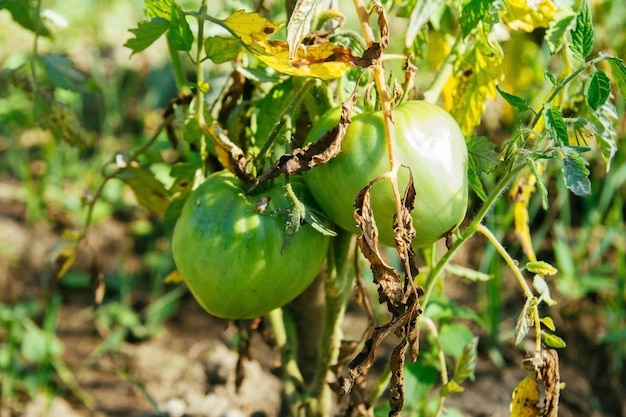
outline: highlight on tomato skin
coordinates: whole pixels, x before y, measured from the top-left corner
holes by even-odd
[[[465,217],[468,200],[468,157],[465,139],[457,122],[442,107],[423,101],[408,101],[398,106],[392,113],[396,146],[396,156],[400,163],[411,169],[417,194],[412,218],[417,234],[412,244],[416,247],[425,247],[436,241],[458,226]],[[354,115],[346,133],[341,152],[334,159],[303,174],[307,187],[328,218],[344,229],[354,233],[360,233],[354,221],[354,199],[360,190],[375,178],[389,170],[383,115],[381,111]],[[388,246],[394,246],[392,223],[395,207],[390,181],[380,181],[373,186],[371,204],[379,232],[379,243]],[[326,114],[312,129],[306,142],[314,142],[338,123],[340,112],[338,108]],[[399,172],[399,185],[401,194],[408,183],[409,169],[401,168]]]
[[[304,291],[314,279],[320,270],[325,259],[330,238],[318,232],[308,225],[301,226],[282,255],[283,233],[283,217],[279,214],[291,204],[281,186],[275,186],[256,195],[247,195],[240,180],[228,171],[222,171],[211,175],[189,196],[174,229],[172,244],[172,250],[176,266],[191,292],[202,307],[212,315],[227,319],[243,319],[261,316],[276,308],[283,306]],[[293,182],[295,194],[304,193],[306,189]],[[268,201],[265,210],[257,210],[258,200]]]

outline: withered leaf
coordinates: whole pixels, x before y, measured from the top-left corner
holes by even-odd
[[[404,405],[405,401],[404,370],[405,354],[408,342],[405,338],[393,349],[390,360],[391,374],[389,401],[390,409],[389,416],[398,416]]]
[[[409,281],[419,273],[415,258],[415,253],[412,246],[412,242],[416,234],[411,213],[414,208],[414,203],[416,195],[413,178],[410,168],[406,167],[409,169],[409,181],[405,190],[400,209],[401,213],[395,213],[393,219],[393,225],[394,237],[396,249],[403,264]]]
[[[355,211],[354,216],[358,227],[362,229],[362,234],[357,238],[357,242],[361,251],[370,264],[370,269],[372,270],[374,283],[378,285],[379,303],[386,303],[389,311],[396,316],[400,315],[404,310],[404,292],[402,280],[398,272],[384,261],[378,249],[378,231],[371,206],[371,188],[381,177],[373,180],[360,191],[355,200]]]
[[[216,151],[218,159],[223,166],[237,176],[244,183],[249,184],[253,182],[252,176],[247,169],[247,160],[244,151],[229,139],[227,135],[223,131],[220,126],[214,123],[210,126],[205,125],[201,127],[207,133],[216,146]]]
[[[560,391],[560,383],[559,360],[557,351],[554,349],[545,349],[541,351],[541,353],[543,360],[543,365],[538,371],[538,380],[542,381],[544,385],[544,394],[545,400],[542,412],[542,416],[547,417],[558,417],[558,410]]]
[[[389,43],[389,30],[387,17],[386,12],[384,7],[380,1],[374,1],[374,9],[378,15],[377,23],[380,31],[380,46],[383,51],[388,47]]]
[[[351,114],[356,101],[356,96],[352,95],[349,99],[342,103],[342,109],[340,119],[338,125],[326,133],[317,141],[309,144],[301,148],[296,148],[290,153],[282,155],[269,169],[257,177],[254,184],[258,184],[277,177],[282,174],[290,175],[310,170],[316,166],[322,165],[326,163],[336,156],[341,150],[342,143],[348,127],[351,122]]]

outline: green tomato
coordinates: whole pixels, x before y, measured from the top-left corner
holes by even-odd
[[[417,247],[423,247],[431,244],[459,225],[465,216],[468,198],[468,157],[465,139],[456,121],[441,107],[422,101],[409,101],[398,106],[393,112],[396,158],[411,169],[416,191],[415,207],[412,216],[416,234],[413,245]],[[390,169],[382,111],[354,115],[345,136],[341,152],[329,162],[304,173],[306,185],[326,215],[339,226],[353,233],[360,233],[353,216],[355,198],[360,190],[372,180]],[[392,225],[395,205],[390,181],[379,181],[372,187],[371,204],[379,231],[379,242],[388,246],[394,246]],[[307,138],[308,143],[315,141],[338,123],[340,113],[338,109],[328,113],[313,128]],[[401,196],[408,183],[408,170],[401,168],[398,175]]]
[[[282,255],[283,237],[283,213],[291,204],[282,187],[274,187],[253,195],[247,195],[241,181],[229,172],[223,171],[211,175],[188,197],[174,230],[172,244],[173,257],[179,272],[197,301],[211,314],[221,318],[238,319],[257,317],[286,304],[306,289],[320,270],[326,255],[329,239],[308,225],[301,226]],[[297,195],[305,188],[292,184]]]

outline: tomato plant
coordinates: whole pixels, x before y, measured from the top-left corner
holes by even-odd
[[[413,244],[417,247],[423,247],[431,244],[456,227],[464,219],[468,198],[467,161],[467,149],[464,137],[456,121],[444,110],[438,106],[424,101],[409,101],[398,106],[392,114],[397,145],[396,149],[398,161],[409,168],[414,179],[416,191],[415,206],[412,216],[416,234]],[[390,170],[382,111],[356,114],[347,129],[340,154],[326,164],[304,173],[306,183],[314,197],[329,218],[348,231],[359,233],[354,218],[354,197],[370,181]],[[373,186],[371,204],[380,235],[378,240],[389,247],[394,245],[392,222],[395,212],[394,197],[388,183],[380,182]],[[314,141],[339,122],[339,110],[333,110],[312,128],[307,140]],[[403,168],[399,174],[399,186],[402,190],[407,185],[409,172]]]
[[[248,195],[241,181],[229,172],[223,171],[210,175],[188,198],[174,229],[172,248],[175,262],[181,275],[197,300],[210,313],[221,318],[238,319],[257,317],[286,304],[299,294],[313,281],[325,258],[329,238],[307,225],[303,225],[287,245],[283,246],[283,217],[287,216],[294,202],[289,199],[281,186],[274,186],[264,191]],[[302,187],[295,187],[296,192],[302,193]]]

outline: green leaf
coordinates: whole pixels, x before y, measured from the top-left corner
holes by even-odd
[[[455,365],[453,376],[453,380],[459,383],[461,383],[468,378],[473,381],[477,360],[478,337],[474,337],[470,342],[465,345]]]
[[[319,0],[298,0],[293,10],[287,26],[287,41],[289,49],[289,59],[294,59],[296,56],[296,52],[302,41],[310,32],[313,21],[315,17],[315,11],[319,4]]]
[[[434,366],[425,364],[420,361],[415,362],[410,362],[405,365],[405,385],[406,397],[414,399],[422,398],[426,398],[439,379],[439,372]]]
[[[557,81],[553,74],[548,71],[545,71],[544,74],[545,79],[554,87],[558,86],[557,85]]]
[[[551,306],[557,303],[551,298],[550,291],[549,287],[543,277],[535,273],[533,280],[533,286],[536,291],[541,295],[541,299],[547,304]]]
[[[206,37],[204,45],[205,52],[208,58],[217,64],[225,63],[234,59],[237,57],[241,49],[241,42],[235,38],[229,38],[218,36]]]
[[[152,172],[143,166],[127,166],[119,175],[119,178],[127,184],[133,191],[137,199],[138,203],[159,215],[164,214],[170,203],[170,196],[162,182],[158,181]]]
[[[138,23],[138,28],[128,30],[136,36],[128,40],[124,45],[126,47],[132,50],[133,54],[141,51],[147,48],[151,45],[169,29],[169,22],[162,18],[154,18],[152,20]]]
[[[594,71],[586,86],[586,95],[587,101],[592,109],[596,110],[605,103],[611,93],[610,82],[609,78],[606,73],[600,70]]]
[[[617,110],[614,104],[610,101],[607,101],[594,113],[597,129],[595,136],[596,143],[597,143],[604,161],[607,165],[606,169],[607,173],[611,167],[611,162],[617,151],[618,132],[614,129],[618,118]]]
[[[468,139],[467,145],[468,147],[468,166],[470,171],[479,174],[492,172],[497,166],[499,162],[499,157],[496,150],[497,146],[486,137],[471,135]]]
[[[440,396],[445,397],[452,393],[464,392],[464,388],[459,385],[455,380],[451,380],[443,386],[440,391]]]
[[[533,316],[533,309],[535,308],[537,301],[537,297],[528,297],[523,308],[518,317],[516,325],[515,334],[515,345],[518,345],[524,339],[530,328],[534,325]]]
[[[37,11],[36,2],[28,0],[29,1],[22,0],[18,1],[12,0],[0,0],[0,10],[4,9],[9,11],[14,21],[24,28],[32,32],[38,31],[40,36],[51,37],[51,34],[44,21],[41,16],[37,16]]]
[[[586,1],[583,1],[582,7],[576,18],[576,28],[571,32],[572,42],[570,47],[576,59],[583,61],[590,55],[593,50],[594,36],[594,30],[592,21],[590,15],[588,6]]]
[[[420,31],[431,18],[436,11],[444,5],[444,0],[425,0],[423,1],[419,1],[411,7],[411,13],[409,18],[409,22],[405,37],[405,47],[409,49]]]
[[[551,23],[546,33],[544,38],[548,46],[550,53],[554,55],[561,50],[567,33],[571,30],[572,24],[577,16],[572,11],[565,9],[559,9],[554,15]]]
[[[613,78],[614,79],[623,98],[626,98],[626,66],[623,60],[619,58],[613,57],[608,57],[607,59],[609,63],[611,69],[611,73]]]
[[[526,100],[522,98],[512,94],[508,93],[501,89],[499,85],[496,85],[496,89],[505,100],[520,113],[524,112],[530,109],[530,108]]]
[[[466,37],[481,21],[494,22],[496,17],[494,12],[491,7],[495,0],[467,0],[461,9],[459,21],[463,36]]]
[[[470,329],[464,324],[459,322],[451,322],[443,325],[441,327],[439,335],[439,344],[443,352],[448,355],[458,359],[462,353],[465,346],[471,342],[474,337],[474,335]]]
[[[568,136],[567,129],[560,110],[558,106],[551,106],[547,103],[546,103],[543,110],[543,114],[545,121],[546,128],[549,132],[554,142],[559,146],[566,146],[568,142]]]
[[[493,275],[488,274],[466,267],[457,264],[449,263],[444,267],[449,273],[458,277],[467,279],[473,282],[484,282],[493,279]]]
[[[550,317],[544,317],[540,320],[543,325],[553,332],[556,330],[556,327],[552,318]]]
[[[575,194],[579,196],[589,195],[591,192],[591,184],[588,176],[590,172],[587,167],[587,161],[580,155],[578,151],[573,148],[566,147],[561,149],[563,153],[563,164],[562,171],[566,187]]]
[[[63,55],[57,54],[47,54],[40,57],[44,67],[44,69],[49,80],[54,86],[72,91],[82,91],[93,90],[93,88],[90,89],[89,77],[75,68],[74,64],[71,59]]]
[[[543,209],[546,210],[549,208],[548,196],[548,192],[545,184],[545,180],[543,176],[539,171],[535,160],[531,158],[527,159],[529,169],[530,169],[533,175],[536,179],[536,184],[539,190],[540,195]]]
[[[565,348],[566,344],[564,340],[558,336],[554,335],[543,330],[541,332],[541,337],[542,341],[547,347],[554,348]]]
[[[172,3],[171,8],[171,16],[169,22],[169,30],[166,37],[174,49],[181,51],[190,51],[194,38],[193,34],[186,19],[182,9],[177,3]]]
[[[547,276],[555,275],[558,271],[556,268],[547,262],[543,261],[534,261],[528,262],[525,266],[528,271],[532,273],[539,274],[543,276],[549,275]]]
[[[469,183],[472,189],[480,199],[480,200],[484,202],[487,200],[487,196],[480,178],[477,174],[472,171],[469,171],[468,174]]]

